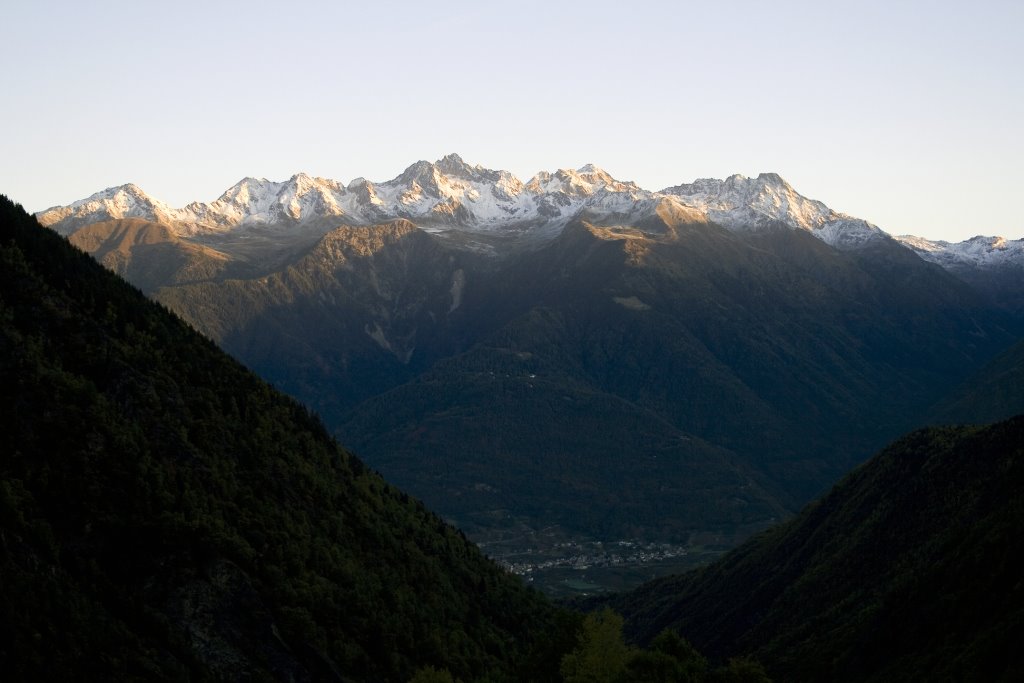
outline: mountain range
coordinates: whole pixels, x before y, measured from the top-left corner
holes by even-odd
[[[1001,237],[989,237],[979,236],[954,244],[943,241],[934,241],[908,236],[899,236],[898,240],[913,250],[923,259],[941,266],[980,291],[1017,316],[1024,314],[1024,257],[1024,240],[1007,240]]]
[[[506,559],[518,561],[536,550],[546,529],[557,528],[553,541],[654,539],[696,547],[725,547],[792,513],[887,441],[939,414],[939,404],[988,362],[1018,339],[1021,329],[1020,242],[989,240],[925,249],[923,241],[891,237],[874,225],[805,198],[776,174],[703,180],[651,193],[592,166],[539,174],[524,184],[509,173],[471,166],[452,154],[434,163],[418,162],[392,181],[343,183],[297,175],[282,184],[246,178],[214,202],[173,209],[128,184],[37,215],[39,219],[171,309],[259,374],[319,412],[331,430],[384,475],[484,543],[517,537]]]
[[[464,536],[338,446],[309,411],[271,387],[0,196],[0,393],[0,585],[0,661],[7,676],[24,680],[109,679],[126,680],[581,680],[591,671],[617,680],[766,681],[765,671],[783,681],[1019,680],[1023,596],[1016,560],[1024,520],[1021,417],[988,426],[930,428],[903,436],[842,479],[827,495],[704,569],[646,584],[634,592],[600,600],[623,612],[629,639],[650,649],[627,648],[617,631],[622,621],[608,610],[586,618],[560,609],[490,562]],[[972,408],[977,419],[1022,412],[1020,341],[950,393],[937,411],[953,415]],[[614,263],[621,245],[598,242],[592,226],[578,225],[559,239],[586,245],[592,259]],[[583,412],[558,416],[583,437],[611,415],[600,413],[588,423]],[[565,266],[566,246],[534,256],[544,267]],[[625,311],[650,312],[667,304],[644,291],[646,310],[630,299]],[[681,458],[660,473],[666,483],[676,468],[698,474],[697,463]],[[507,381],[509,405],[531,393]],[[389,228],[397,240],[418,234],[400,224]],[[574,264],[579,275],[593,271],[585,260]],[[676,266],[693,265],[662,253]]]
[[[132,184],[109,188],[66,206],[57,206],[37,213],[40,222],[67,236],[86,226],[122,219],[140,219],[166,226],[175,237],[214,247],[209,257],[248,261],[257,268],[278,265],[290,250],[308,248],[315,236],[341,225],[367,226],[405,219],[430,232],[494,257],[516,252],[515,246],[534,246],[555,237],[569,222],[581,218],[598,225],[659,226],[666,215],[676,221],[713,223],[738,233],[763,232],[785,227],[802,230],[839,249],[858,249],[888,235],[870,222],[844,214],[802,195],[776,173],[763,173],[752,179],[736,174],[724,180],[702,179],[651,192],[631,182],[618,180],[591,163],[580,168],[538,173],[525,184],[512,173],[467,164],[455,153],[433,162],[418,161],[392,180],[375,183],[360,177],[347,183],[300,173],[281,183],[247,176],[210,203],[193,202],[182,208],[173,208]],[[1024,270],[1024,240],[977,236],[956,244],[904,235],[894,237],[925,260],[938,264],[984,290],[1008,301],[1020,312],[1021,274]]]
[[[525,184],[509,172],[467,165],[458,155],[450,154],[434,163],[419,161],[390,181],[375,183],[359,177],[347,184],[299,173],[283,183],[245,177],[211,203],[192,203],[181,209],[172,208],[131,184],[110,188],[65,207],[53,207],[36,215],[42,223],[66,235],[88,224],[123,218],[140,218],[173,226],[180,235],[215,235],[247,227],[279,224],[304,225],[326,221],[330,224],[371,225],[403,218],[437,231],[457,230],[481,234],[519,232],[549,238],[570,220],[585,212],[591,221],[613,224],[633,224],[666,213],[687,216],[688,221],[707,220],[737,231],[765,230],[778,223],[805,230],[834,246],[853,247],[881,235],[878,227],[832,210],[820,202],[806,199],[775,173],[765,173],[751,179],[737,174],[725,180],[705,179],[652,192],[614,178],[594,165],[537,174]]]

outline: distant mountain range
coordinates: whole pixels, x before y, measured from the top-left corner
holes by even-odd
[[[375,183],[360,177],[348,183],[298,173],[282,183],[247,176],[210,203],[193,202],[182,208],[173,208],[132,184],[109,188],[66,206],[56,206],[36,214],[40,222],[67,236],[90,224],[133,217],[170,226],[177,236],[219,236],[258,226],[303,226],[372,225],[405,218],[428,230],[443,233],[505,234],[524,240],[551,238],[571,220],[584,217],[591,223],[614,225],[640,225],[668,214],[692,222],[709,221],[736,232],[757,232],[785,227],[804,230],[838,249],[856,249],[886,234],[867,221],[832,210],[821,202],[804,197],[776,173],[763,173],[752,179],[736,174],[724,180],[702,179],[652,192],[627,181],[619,181],[591,163],[580,168],[538,173],[525,184],[511,173],[467,164],[455,153],[434,162],[418,161],[393,180]],[[1004,268],[1024,269],[1024,240],[979,236],[957,244],[904,235],[895,238],[927,260],[961,272],[977,269]]]
[[[38,214],[38,218],[174,311],[272,383],[316,409],[334,432],[388,478],[418,496],[479,540],[506,532],[533,548],[538,530],[556,526],[572,538],[672,540],[679,543],[727,545],[793,512],[891,438],[930,419],[938,405],[960,406],[949,393],[1018,339],[1024,316],[1020,242],[979,239],[945,247],[888,235],[875,226],[804,197],[776,174],[704,180],[651,193],[591,166],[540,174],[524,184],[508,172],[483,169],[450,155],[434,163],[417,162],[392,181],[342,183],[299,175],[282,184],[247,178],[211,203],[171,209],[129,184]]]
[[[283,183],[246,177],[211,203],[192,203],[181,209],[172,208],[131,184],[110,188],[64,207],[53,207],[36,215],[42,223],[66,235],[89,223],[122,218],[141,218],[174,226],[180,234],[211,234],[253,225],[304,224],[330,219],[334,224],[371,225],[404,217],[426,227],[482,232],[520,228],[546,236],[585,211],[591,220],[634,223],[662,212],[682,212],[692,221],[702,218],[739,231],[763,229],[777,222],[809,231],[833,246],[852,246],[880,233],[869,223],[833,211],[820,202],[806,199],[775,173],[766,173],[750,179],[737,174],[723,181],[706,179],[653,192],[639,188],[635,183],[619,181],[594,165],[540,173],[524,184],[511,173],[467,165],[458,155],[451,154],[433,163],[420,160],[391,181],[375,183],[359,177],[347,184],[299,173]]]
[[[1017,316],[1024,315],[1024,244],[1024,240],[1007,240],[1001,237],[987,237],[979,236],[954,244],[943,241],[932,241],[912,236],[901,236],[896,238],[925,260],[939,265],[982,292]]]
[[[193,202],[182,208],[173,208],[132,184],[109,188],[66,206],[56,206],[36,214],[40,222],[67,236],[88,225],[117,219],[136,218],[169,226],[177,236],[198,238],[245,234],[245,229],[270,226],[331,228],[341,225],[372,225],[406,218],[421,228],[453,237],[471,234],[483,239],[468,244],[489,252],[509,243],[533,243],[554,237],[569,221],[582,217],[594,224],[641,226],[669,214],[690,222],[710,221],[735,232],[759,232],[783,227],[804,230],[839,249],[857,249],[886,234],[869,222],[832,210],[821,202],[804,197],[776,173],[763,173],[752,179],[736,174],[724,180],[702,179],[653,192],[617,179],[590,163],[578,169],[540,172],[525,184],[511,173],[467,164],[455,153],[434,162],[418,161],[393,180],[375,183],[360,177],[347,183],[298,173],[283,183],[246,177],[210,203]],[[895,238],[927,260],[971,277],[976,271],[1007,270],[1018,276],[1024,271],[1024,241],[980,236],[957,244],[900,235]]]

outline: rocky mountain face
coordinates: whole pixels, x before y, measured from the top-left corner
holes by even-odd
[[[885,237],[882,231],[866,221],[836,212],[819,202],[802,196],[788,183],[775,173],[764,173],[753,179],[734,174],[725,180],[705,179],[665,189],[663,193],[679,197],[687,204],[697,208],[706,214],[709,220],[737,232],[760,232],[776,230],[781,224],[790,228],[807,231],[837,249],[859,249]]]
[[[1001,237],[989,237],[977,236],[959,243],[951,243],[944,241],[933,241],[911,236],[900,236],[896,239],[912,249],[924,259],[949,268],[964,267],[1004,266],[1015,262],[1019,263],[1024,256],[1024,240],[1007,240]]]
[[[40,221],[67,236],[86,224],[133,217],[173,226],[180,235],[211,236],[250,226],[326,224],[369,225],[403,218],[439,232],[516,233],[534,240],[553,237],[567,222],[584,214],[592,222],[608,224],[635,224],[665,211],[687,212],[737,231],[761,231],[782,225],[811,232],[835,247],[853,247],[883,234],[873,225],[832,211],[820,203],[804,198],[776,174],[763,174],[751,179],[736,174],[724,181],[707,179],[654,192],[617,180],[595,165],[540,173],[525,183],[506,171],[496,171],[468,165],[454,153],[432,163],[420,160],[391,181],[375,183],[359,177],[347,184],[299,173],[283,183],[246,177],[211,203],[193,203],[178,210],[150,197],[134,184],[111,188],[65,207],[55,207],[37,214]]]
[[[786,228],[807,231],[837,249],[858,249],[887,235],[865,220],[843,214],[802,195],[776,173],[763,173],[752,179],[737,174],[725,179],[702,179],[653,192],[614,178],[591,163],[579,168],[539,173],[525,183],[510,173],[467,164],[455,153],[433,162],[418,161],[392,180],[376,183],[360,177],[346,183],[300,173],[283,182],[246,177],[210,203],[195,202],[178,209],[152,198],[133,183],[110,188],[68,205],[50,208],[36,215],[40,222],[67,236],[84,226],[125,218],[137,218],[170,226],[177,236],[212,239],[249,228],[286,227],[292,235],[298,225],[310,233],[344,225],[368,225],[408,218],[422,228],[464,241],[467,233],[484,241],[468,242],[493,253],[512,238],[532,244],[552,238],[571,220],[585,216],[591,223],[638,225],[667,212],[687,214],[690,221],[704,220],[744,234]],[[962,273],[978,269],[1022,267],[1024,251],[1019,241],[978,237],[956,245],[903,235],[897,239],[926,259]]]
[[[667,213],[686,214],[689,221],[708,221],[742,234],[786,228],[806,231],[838,249],[857,249],[888,236],[879,228],[862,219],[843,214],[802,195],[776,173],[763,173],[752,179],[736,174],[724,180],[702,179],[653,192],[616,179],[591,163],[578,169],[541,172],[525,183],[509,172],[468,165],[455,153],[433,162],[417,161],[393,180],[376,183],[360,177],[346,183],[300,173],[281,183],[249,177],[238,182],[214,201],[175,208],[153,198],[132,183],[108,189],[68,205],[50,208],[36,215],[40,222],[67,236],[86,225],[127,218],[137,218],[170,226],[177,236],[213,239],[241,230],[272,226],[286,227],[292,235],[300,225],[310,234],[342,225],[369,225],[406,218],[421,227],[454,238],[472,234],[485,239],[475,246],[494,253],[502,246],[491,241],[496,237],[517,238],[533,244],[553,237],[570,221],[584,216],[590,223],[609,225],[641,225]],[[926,259],[962,273],[978,269],[1022,267],[1024,251],[1020,241],[978,237],[956,245],[903,235],[897,239]]]
[[[505,530],[531,548],[535,531],[555,525],[572,537],[730,543],[791,513],[883,443],[924,420],[931,406],[1017,338],[1020,324],[1006,301],[921,257],[871,224],[807,199],[775,174],[700,181],[651,193],[593,167],[539,174],[524,184],[507,172],[482,169],[451,155],[434,163],[418,162],[392,181],[340,183],[299,175],[282,184],[247,178],[212,203],[171,209],[125,185],[39,217],[176,312],[255,371],[322,414],[329,427],[377,469],[479,538]]]
[[[334,224],[367,225],[403,218],[437,229],[458,228],[478,233],[530,223],[530,231],[550,236],[551,228],[583,210],[607,212],[630,207],[636,201],[654,196],[631,183],[621,183],[595,167],[539,174],[525,185],[510,173],[470,166],[453,154],[433,163],[418,161],[390,182],[375,183],[360,177],[345,185],[336,181],[299,174],[282,183],[252,178],[243,179],[210,204],[194,203],[176,210],[148,196],[133,184],[111,188],[66,207],[56,207],[40,213],[38,219],[63,234],[70,234],[82,226],[105,220],[134,217],[172,225],[183,235],[213,235],[241,227],[282,224],[301,225],[327,220]]]

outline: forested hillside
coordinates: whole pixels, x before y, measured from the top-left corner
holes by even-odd
[[[4,675],[8,680],[157,679],[407,680],[419,667],[436,666],[466,680],[533,677],[523,669],[541,661],[558,613],[551,605],[488,560],[458,532],[340,449],[314,417],[293,400],[282,396],[178,320],[4,198],[0,202],[0,652]]]
[[[832,491],[792,521],[765,532],[711,566],[688,574],[654,582],[611,602],[627,616],[627,630],[644,643],[667,627],[677,628],[710,657],[755,655],[778,680],[797,681],[1016,681],[1024,677],[1024,589],[1017,555],[1024,542],[1024,415],[989,427],[953,427],[922,430],[901,438],[836,485]]]

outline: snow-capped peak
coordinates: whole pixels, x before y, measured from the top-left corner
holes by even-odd
[[[586,213],[588,220],[615,221],[631,225],[643,223],[671,203],[674,213],[714,222],[738,233],[787,229],[805,230],[839,249],[857,248],[885,235],[872,224],[834,211],[821,202],[802,196],[777,173],[763,173],[753,178],[735,174],[723,180],[706,178],[651,193],[632,182],[621,181],[594,164],[539,172],[525,184],[509,172],[470,165],[454,152],[432,162],[418,160],[393,179],[375,183],[359,176],[347,184],[298,172],[283,183],[252,177],[243,178],[211,203],[194,202],[178,210],[152,199],[132,184],[111,188],[65,207],[58,207],[39,213],[40,221],[67,235],[90,222],[135,216],[169,224],[181,234],[217,233],[257,225],[301,226],[312,222],[359,225],[404,218],[431,229],[485,232],[512,230],[539,236],[553,235],[572,218]]]
[[[273,193],[276,188],[280,187],[282,183],[275,183],[263,178],[245,177],[224,192],[216,201],[231,204],[248,204],[254,198]]]
[[[1024,264],[1024,239],[1016,240],[1008,240],[1000,236],[978,236],[956,243],[928,240],[924,238],[907,235],[902,235],[894,238],[914,251],[922,258],[945,267],[985,267],[1010,263]]]
[[[142,218],[169,222],[175,220],[177,212],[162,202],[155,200],[134,184],[129,183],[103,190],[66,206],[56,206],[41,212],[36,216],[45,225],[53,225],[61,234],[68,235],[84,225],[107,220],[127,218]]]
[[[475,179],[495,173],[495,172],[484,169],[479,165],[473,166],[467,165],[457,153],[450,153],[437,161],[435,165],[438,170],[445,175],[459,177],[471,180]]]
[[[179,226],[186,232],[200,232],[206,229],[227,229],[238,225],[271,224],[282,222],[302,222],[323,217],[344,215],[341,205],[345,190],[337,181],[314,177],[299,172],[285,182],[275,182],[262,178],[245,177],[210,204],[192,203],[185,208],[191,215],[184,217]]]
[[[856,248],[883,236],[882,230],[869,223],[834,211],[821,202],[804,197],[777,173],[761,173],[755,179],[736,174],[722,180],[704,178],[690,183],[667,188],[661,192],[680,197],[687,203],[706,212],[709,219],[733,231],[757,231],[770,230],[781,224],[793,229],[802,229],[810,232],[832,246],[845,249]]]
[[[526,188],[536,194],[545,194],[560,193],[571,196],[588,197],[602,191],[613,192],[652,194],[642,190],[632,182],[624,182],[618,181],[605,171],[592,164],[588,164],[576,169],[560,169],[553,173],[542,171],[538,173],[527,183]]]
[[[358,190],[365,194],[360,200],[363,207],[374,204],[374,211],[364,216],[368,221],[386,217],[403,217],[426,224],[438,224],[466,229],[484,228],[526,218],[531,214],[522,195],[523,185],[513,174],[469,165],[456,154],[449,154],[435,162],[419,161],[411,165],[394,179],[373,185],[361,180],[358,185],[350,184],[349,191]],[[372,187],[373,197],[367,196],[367,187]],[[357,205],[353,212],[359,213]]]
[[[814,230],[833,220],[844,217],[818,201],[808,199],[797,192],[792,186],[776,173],[761,173],[755,178],[748,178],[740,174],[733,175],[724,180],[710,179],[700,179],[691,183],[668,188],[662,192],[679,196],[689,203],[708,211],[711,219],[728,227],[749,226],[762,226],[775,222],[782,222],[794,228]]]

